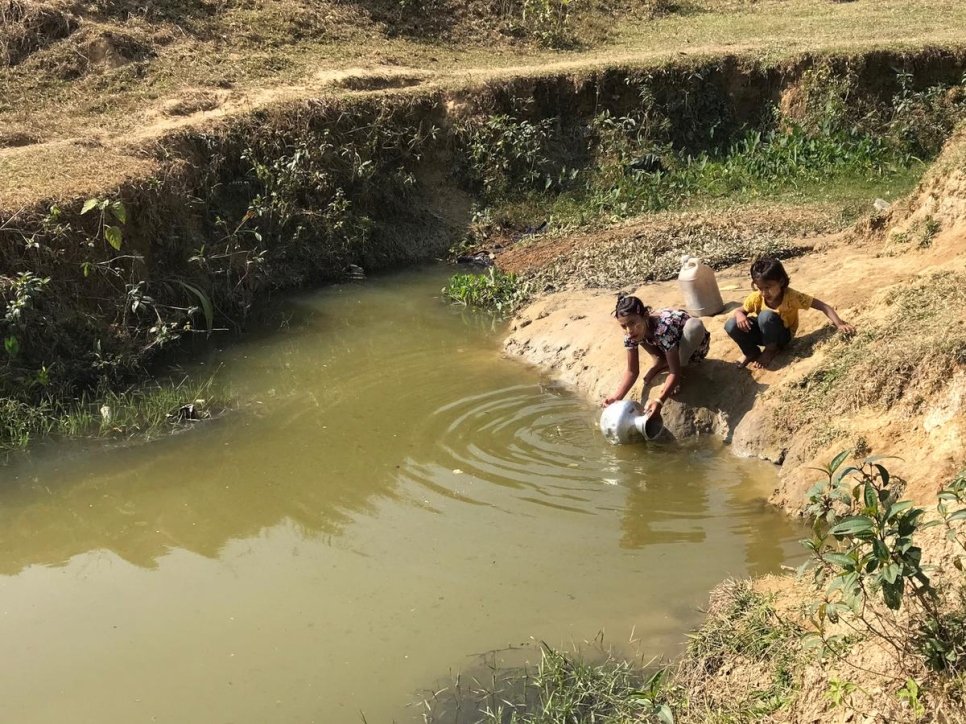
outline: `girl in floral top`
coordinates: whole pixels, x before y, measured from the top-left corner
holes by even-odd
[[[649,401],[645,406],[645,414],[654,414],[669,396],[677,391],[681,377],[681,369],[690,363],[700,361],[707,356],[710,344],[710,336],[700,319],[691,317],[684,310],[668,309],[653,311],[642,303],[638,297],[619,294],[614,314],[624,334],[624,345],[627,356],[627,369],[616,391],[602,401],[604,406],[624,398],[636,381],[640,372],[638,346],[643,347],[654,358],[651,366],[644,375],[644,395],[655,376],[668,369],[668,376],[656,399]]]

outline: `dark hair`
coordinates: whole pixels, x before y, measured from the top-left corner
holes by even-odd
[[[781,284],[783,288],[788,287],[790,283],[790,278],[779,260],[773,258],[763,257],[753,262],[750,272],[753,282],[777,282]]]
[[[633,315],[647,316],[650,312],[650,308],[643,304],[641,300],[635,296],[628,295],[622,292],[617,295],[617,301],[613,315],[618,318]]]

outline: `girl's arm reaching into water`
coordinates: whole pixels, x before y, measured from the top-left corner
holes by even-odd
[[[853,334],[855,331],[855,327],[842,320],[831,306],[817,298],[813,298],[811,308],[823,312],[839,331],[848,334]]]
[[[637,347],[626,350],[627,354],[627,366],[623,377],[620,384],[614,394],[605,398],[602,403],[602,406],[606,406],[624,398],[636,381],[639,375],[640,370],[639,365],[639,355]]]

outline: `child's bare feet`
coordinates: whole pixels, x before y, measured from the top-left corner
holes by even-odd
[[[760,350],[757,354],[753,355],[745,355],[742,359],[735,362],[735,365],[739,368],[745,368],[751,363],[760,358],[761,354]]]
[[[757,369],[768,369],[769,365],[774,359],[778,352],[778,347],[766,347],[764,350],[753,363],[753,367]]]

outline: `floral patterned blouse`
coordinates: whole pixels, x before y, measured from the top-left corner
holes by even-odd
[[[684,310],[674,309],[663,309],[658,312],[658,320],[653,332],[645,341],[666,352],[680,344],[686,322],[691,318]],[[706,358],[710,348],[710,334],[706,334],[705,338],[701,344],[692,354],[689,362],[696,362]],[[624,347],[628,349],[635,349],[638,345],[625,336],[624,341]]]

